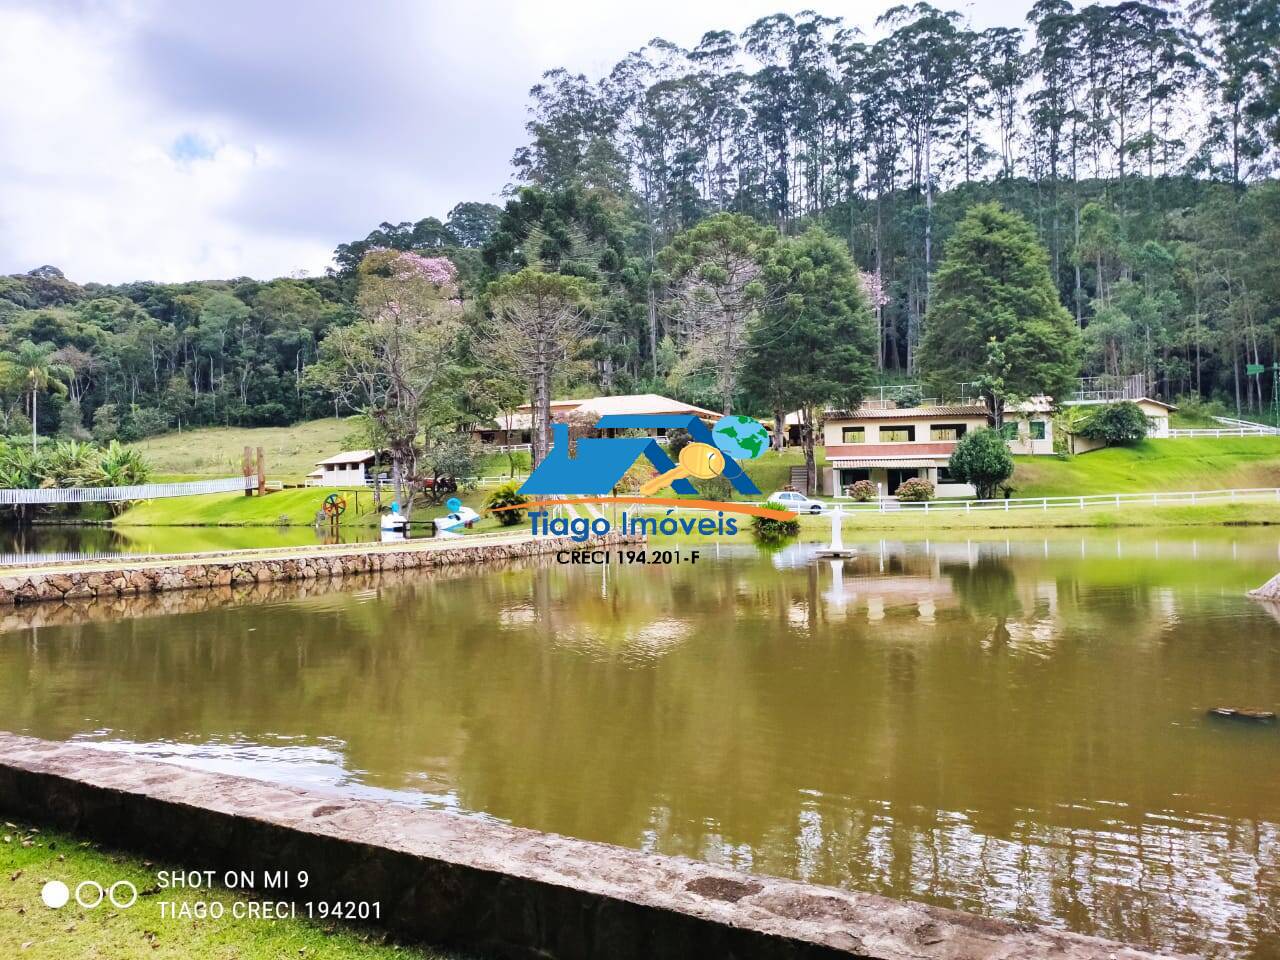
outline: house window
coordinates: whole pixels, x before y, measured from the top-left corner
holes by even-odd
[[[938,467],[937,476],[937,484],[949,484],[959,482],[952,477],[949,469],[949,465],[943,465]]]
[[[931,440],[940,441],[954,441],[958,440],[964,436],[966,431],[966,424],[935,424],[930,427],[930,436]]]
[[[881,442],[912,442],[915,438],[915,430],[913,425],[906,426],[880,427],[880,438]]]
[[[865,443],[865,427],[844,427],[842,430],[842,442],[848,444],[861,443]]]
[[[1031,440],[1045,440],[1047,431],[1046,422],[1042,420],[1034,420],[1029,422],[1030,434]]]

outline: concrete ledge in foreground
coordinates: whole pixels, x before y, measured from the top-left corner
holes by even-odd
[[[1103,940],[873,896],[721,869],[708,864],[564,838],[469,817],[380,801],[346,799],[99,750],[0,733],[0,812],[49,824],[125,849],[148,852],[189,869],[309,871],[311,884],[293,897],[381,901],[383,925],[410,939],[506,958],[649,960],[660,958],[881,958],[885,960],[1027,960],[1137,960],[1153,955]]]

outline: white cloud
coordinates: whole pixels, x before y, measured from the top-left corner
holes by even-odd
[[[288,4],[233,0],[0,0],[0,275],[51,262],[78,281],[175,280],[322,272],[336,244],[364,235],[379,223],[445,215],[460,200],[494,200],[510,178],[510,155],[523,141],[527,91],[546,69],[561,66],[596,77],[657,35],[689,47],[708,29],[740,29],[762,15],[815,7],[867,30],[891,0],[858,6],[809,0],[652,0],[642,4],[573,0],[473,0],[462,5],[431,0],[381,0],[373,5],[324,0]],[[1020,22],[1028,0],[980,0],[963,5],[977,26]]]
[[[46,262],[59,266],[73,279],[111,282],[134,279],[172,280],[286,273],[299,268],[322,269],[333,244],[259,229],[247,231],[227,214],[253,178],[279,170],[283,161],[268,145],[237,141],[221,132],[216,117],[165,116],[126,59],[129,22],[105,17],[74,19],[21,10],[0,10],[0,189],[0,273],[25,270]],[[183,141],[205,145],[204,155],[174,148]]]

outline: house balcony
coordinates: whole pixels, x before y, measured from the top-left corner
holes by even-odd
[[[868,443],[830,445],[826,447],[827,460],[831,466],[846,468],[935,466],[947,460],[957,445],[956,441],[923,441],[919,442]]]

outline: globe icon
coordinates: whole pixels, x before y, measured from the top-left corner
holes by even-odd
[[[764,426],[758,421],[749,417],[729,414],[718,421],[712,431],[714,440],[719,449],[735,460],[751,460],[759,457],[769,448],[769,435]]]

